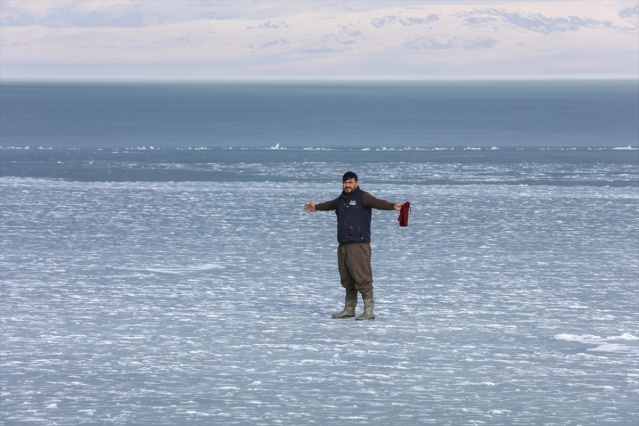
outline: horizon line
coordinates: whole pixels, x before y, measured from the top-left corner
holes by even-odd
[[[142,75],[60,75],[31,76],[17,75],[0,76],[0,83],[25,82],[37,82],[48,83],[63,82],[67,83],[74,82],[130,82],[134,83],[151,82],[195,82],[199,83],[214,82],[278,82],[282,83],[289,82],[407,82],[450,81],[557,81],[584,80],[639,80],[639,75],[627,75],[575,74],[573,75],[509,75],[475,76],[471,75],[461,76],[378,76],[374,75],[360,76],[303,76],[293,75],[271,76],[253,76],[249,75],[239,76],[198,76],[180,75],[176,76]]]

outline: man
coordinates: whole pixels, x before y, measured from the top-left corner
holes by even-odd
[[[364,303],[364,312],[355,320],[371,320],[375,318],[374,311],[373,283],[371,263],[370,232],[372,209],[387,210],[401,210],[403,203],[392,203],[388,201],[378,199],[359,188],[358,177],[354,172],[348,172],[343,175],[343,190],[341,195],[334,200],[316,204],[309,200],[304,206],[305,212],[326,211],[335,211],[337,216],[338,262],[341,284],[346,289],[345,306],[341,312],[332,315],[332,318],[347,318],[354,317],[359,291],[362,295]]]

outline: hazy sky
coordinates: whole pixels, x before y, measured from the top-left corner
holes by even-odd
[[[474,78],[615,77],[639,77],[639,1],[616,0],[578,1],[525,1],[309,0],[252,1],[184,0],[0,0],[0,78],[89,78],[93,77],[138,78]]]

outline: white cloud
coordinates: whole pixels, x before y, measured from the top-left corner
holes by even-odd
[[[229,77],[391,77],[492,76],[639,75],[639,7],[635,1],[559,1],[435,2],[413,1],[297,1],[61,0],[0,0],[0,77],[63,75],[74,76],[108,75]]]

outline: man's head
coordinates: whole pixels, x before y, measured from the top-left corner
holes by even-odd
[[[343,181],[343,193],[345,194],[349,194],[353,192],[358,186],[358,179],[357,175],[353,172],[349,171],[344,174],[342,179]]]

